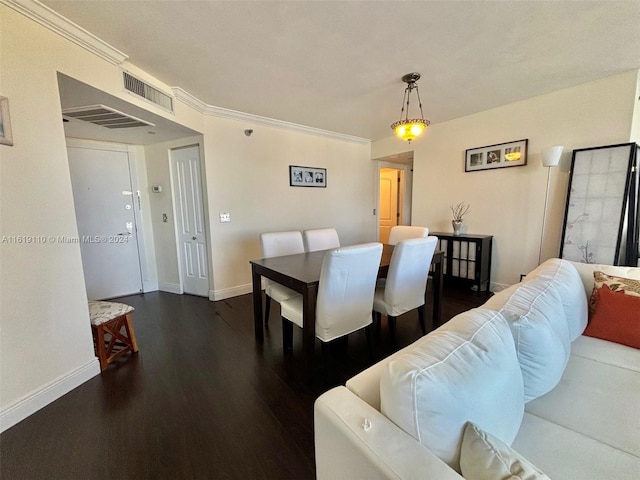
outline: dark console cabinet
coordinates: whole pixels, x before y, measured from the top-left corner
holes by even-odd
[[[445,252],[444,269],[444,275],[445,285],[476,286],[478,294],[482,291],[490,291],[492,241],[493,235],[475,235],[467,234],[457,235],[439,232],[430,232],[430,235],[437,236],[439,240],[438,249]]]

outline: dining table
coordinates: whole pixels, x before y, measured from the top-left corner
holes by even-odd
[[[253,303],[255,338],[256,342],[262,342],[264,338],[262,290],[262,277],[268,278],[301,294],[303,298],[303,349],[305,358],[310,366],[313,362],[313,358],[315,347],[315,325],[316,303],[321,270],[324,257],[329,250],[318,251],[275,257],[251,260]],[[432,289],[433,297],[432,301],[433,323],[439,325],[441,321],[441,313],[444,251],[436,250],[431,260]],[[383,244],[383,248],[378,275],[379,278],[386,278],[394,247],[393,245]],[[425,302],[428,294],[425,290]]]

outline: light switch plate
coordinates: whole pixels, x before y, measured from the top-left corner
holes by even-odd
[[[230,218],[230,214],[228,213],[220,213],[219,215],[221,224],[222,223],[227,223],[231,221]]]

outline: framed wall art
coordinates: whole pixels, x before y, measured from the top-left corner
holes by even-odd
[[[290,186],[303,187],[319,187],[323,188],[327,186],[327,172],[325,168],[319,168],[299,166],[290,165],[289,168]]]
[[[516,141],[476,148],[466,150],[465,161],[465,172],[526,165],[527,161],[527,151],[528,139],[524,139]]]
[[[10,119],[8,98],[0,95],[0,144],[11,146],[13,145],[12,133]]]

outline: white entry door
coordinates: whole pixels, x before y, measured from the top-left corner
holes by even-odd
[[[399,195],[399,170],[388,168],[381,168],[380,173],[379,182],[380,180],[379,195],[380,202],[379,207],[379,241],[382,243],[388,243],[389,236],[391,228],[399,224],[400,217],[398,197]]]
[[[79,237],[86,286],[88,298],[93,300],[110,298],[142,292],[142,282],[134,211],[136,207],[130,174],[129,154],[125,151],[118,151],[88,148],[67,147]]]
[[[209,287],[207,251],[207,240],[205,232],[199,150],[198,145],[171,150],[172,176],[173,191],[175,204],[176,224],[183,291],[187,293],[202,296],[208,296]]]

